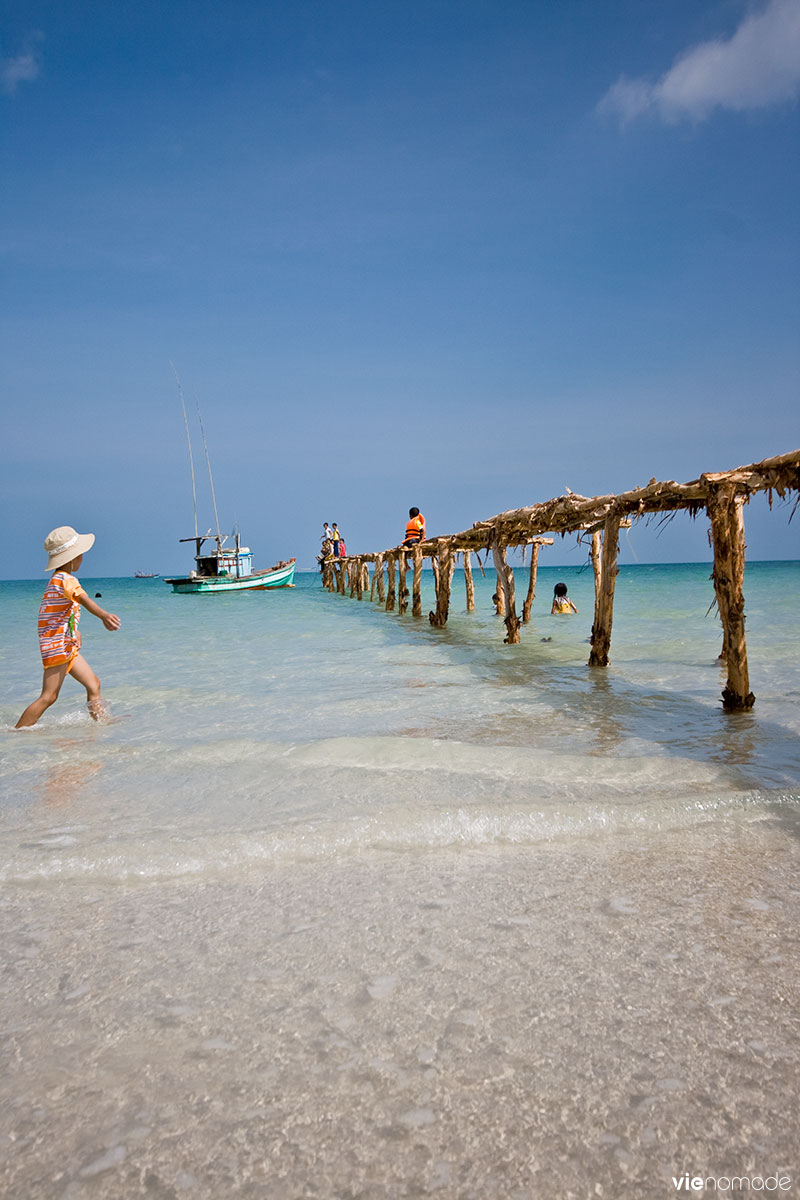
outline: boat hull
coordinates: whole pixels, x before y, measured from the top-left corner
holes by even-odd
[[[228,577],[222,576],[171,578],[165,579],[166,583],[171,584],[173,592],[181,594],[210,593],[226,593],[238,591],[269,590],[292,585],[296,562],[292,561],[287,566],[242,577]]]

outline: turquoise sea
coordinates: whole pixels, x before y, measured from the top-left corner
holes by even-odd
[[[83,613],[83,654],[101,678],[113,721],[95,725],[73,680],[34,731],[11,731],[41,681],[35,620],[44,580],[2,583],[0,926],[3,955],[0,1192],[11,1197],[243,1196],[288,1197],[650,1197],[676,1194],[672,1176],[788,1172],[797,1188],[797,934],[800,903],[800,562],[749,563],[745,587],[753,713],[723,714],[719,630],[708,563],[620,568],[609,669],[587,669],[594,589],[591,569],[540,567],[533,619],[512,648],[491,603],[495,574],[476,575],[477,611],[467,615],[459,571],[447,628],[323,591],[317,573],[298,573],[295,589],[220,597],[175,595],[161,580],[81,579],[123,623],[116,634]],[[549,616],[555,581],[567,582],[578,616]],[[425,574],[423,612],[434,607],[432,578]],[[518,604],[528,588],[525,569],[517,570]]]

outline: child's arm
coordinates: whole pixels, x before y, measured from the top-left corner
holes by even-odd
[[[120,628],[121,624],[120,618],[113,614],[108,613],[99,606],[84,591],[80,591],[75,594],[75,599],[88,611],[100,619],[103,623],[106,629],[114,631]]]
[[[570,600],[570,603],[573,613],[577,614],[578,610],[575,604]]]

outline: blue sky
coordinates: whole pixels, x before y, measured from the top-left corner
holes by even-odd
[[[795,448],[798,433],[800,0],[630,0],[358,2],[143,0],[136,4],[3,0],[0,6],[0,104],[4,185],[0,205],[3,512],[16,537],[2,577],[34,577],[43,569],[43,537],[60,523],[98,534],[84,574],[183,571],[190,558],[176,540],[193,532],[191,490],[174,361],[191,411],[198,402],[208,436],[222,527],[238,522],[261,567],[291,555],[311,566],[323,520],[338,520],[352,550],[380,549],[399,540],[411,503],[425,511],[430,532],[454,532],[496,512],[573,490],[588,495],[628,489],[653,477],[682,480]],[[706,523],[678,518],[664,531],[637,526],[625,541],[623,561],[676,561],[707,557]],[[745,512],[752,558],[800,558],[800,526],[759,500]],[[565,542],[546,561],[580,562],[584,553]],[[200,480],[200,523],[208,528],[212,509]]]

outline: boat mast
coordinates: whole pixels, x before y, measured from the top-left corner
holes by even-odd
[[[200,425],[205,455],[209,476],[216,526],[216,538],[218,551],[220,551],[222,546],[218,515],[215,496],[215,492],[213,478],[201,414],[197,400],[195,400],[198,419]]]
[[[174,372],[181,402],[186,432],[191,474],[194,516],[195,541],[199,538],[197,514],[196,488],[192,449],[184,396],[180,380],[175,365],[171,362],[170,364]],[[197,546],[197,552],[199,555],[199,540]]]

